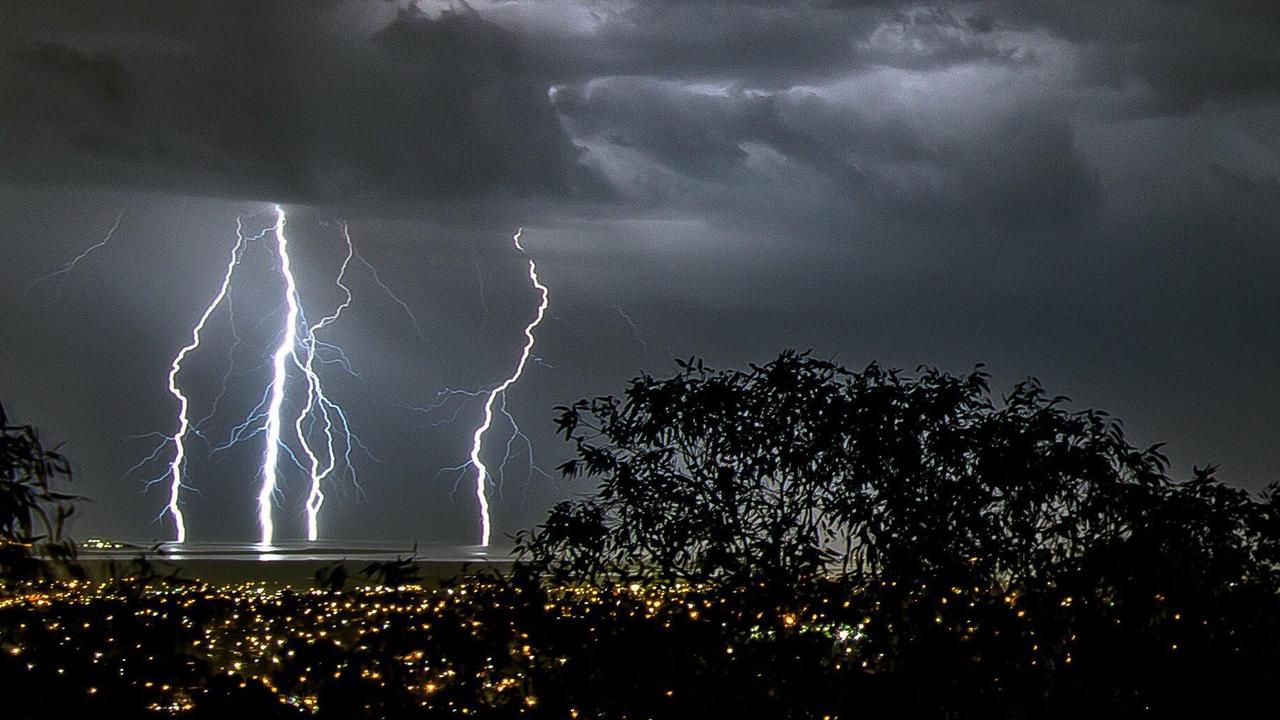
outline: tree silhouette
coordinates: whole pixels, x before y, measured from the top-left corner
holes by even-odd
[[[377,561],[367,564],[359,573],[376,584],[389,587],[396,587],[413,584],[420,582],[420,569],[416,542],[412,552],[408,557],[398,556],[392,560]]]
[[[331,592],[340,592],[344,589],[349,578],[348,573],[342,561],[337,561],[317,569],[314,574],[314,585],[316,589]]]
[[[65,522],[74,513],[73,496],[54,488],[61,481],[70,481],[72,472],[69,463],[62,455],[43,446],[36,429],[29,425],[11,425],[2,405],[0,405],[0,578],[26,580],[48,577],[51,571],[46,559],[74,570],[75,545],[64,533]]]
[[[1263,503],[1217,482],[1210,467],[1185,484],[1172,480],[1158,446],[1140,450],[1126,441],[1120,422],[1097,410],[1071,411],[1033,379],[1018,384],[999,403],[992,400],[981,368],[961,377],[925,368],[914,378],[873,364],[860,373],[792,351],[746,371],[715,371],[691,359],[672,378],[634,378],[622,398],[600,397],[557,408],[559,432],[574,445],[575,456],[559,468],[567,476],[598,480],[598,493],[557,504],[539,530],[519,537],[521,558],[557,580],[602,581],[636,578],[779,586],[832,577],[849,581],[943,579],[956,585],[998,589],[1085,582],[1168,587],[1191,584],[1220,587],[1249,578],[1273,584],[1277,519],[1275,497]]]

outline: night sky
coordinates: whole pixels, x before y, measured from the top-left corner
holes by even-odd
[[[150,433],[174,432],[176,405],[164,386],[170,363],[219,284],[239,215],[254,229],[269,225],[271,203],[283,203],[306,312],[323,315],[340,302],[341,222],[383,280],[417,315],[423,335],[360,264],[349,270],[354,303],[327,337],[345,349],[358,378],[327,365],[325,379],[369,451],[353,455],[362,492],[345,480],[330,487],[321,536],[336,540],[474,542],[478,518],[466,475],[453,493],[482,405],[471,398],[422,415],[443,388],[491,388],[511,373],[538,298],[510,238],[518,226],[550,292],[550,310],[525,377],[508,393],[507,407],[527,433],[536,463],[552,474],[571,449],[553,435],[552,406],[597,393],[617,393],[639,371],[673,372],[672,356],[702,355],[714,367],[740,367],[794,346],[858,369],[873,360],[911,370],[922,363],[961,373],[986,362],[997,392],[1031,374],[1081,407],[1101,407],[1124,419],[1136,445],[1167,441],[1175,475],[1215,462],[1228,482],[1256,490],[1276,478],[1280,443],[1280,4],[1249,1],[900,3],[880,2],[399,2],[41,2],[0,1],[0,396],[14,420],[34,423],[73,460],[84,502],[74,533],[141,541],[170,538],[162,486],[143,491],[168,457],[130,473],[157,445]],[[238,347],[222,311],[180,377],[198,419],[208,414],[230,362],[228,390],[205,428],[216,443],[260,397],[283,303],[271,244],[251,244],[232,291]],[[217,454],[194,442],[186,507],[191,540],[255,540],[257,441]],[[535,524],[553,501],[590,488],[530,471],[527,448],[517,440],[495,511],[495,536]],[[277,521],[284,536],[300,535],[305,478],[288,470]],[[118,231],[70,272],[28,287],[103,238],[120,215]],[[495,465],[506,437],[500,422],[490,440]]]

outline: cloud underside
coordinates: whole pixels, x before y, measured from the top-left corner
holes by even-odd
[[[1,34],[0,131],[8,141],[0,172],[9,181],[108,185],[325,203],[446,202],[516,198],[778,218],[871,216],[911,222],[961,222],[1017,228],[1068,225],[1094,216],[1112,191],[1094,139],[1112,127],[1155,119],[1217,117],[1260,105],[1273,108],[1280,79],[1280,14],[1253,2],[1159,2],[1081,7],[1076,3],[969,3],[946,7],[876,2],[544,2],[374,9],[384,14],[359,24],[360,4],[329,1],[300,12],[254,2],[174,13],[153,2],[116,3],[109,9],[52,3],[19,11]],[[1265,167],[1237,167],[1220,156],[1212,163],[1241,177],[1268,177]],[[1195,156],[1190,169],[1212,183],[1226,176]],[[1277,142],[1252,128],[1272,154]]]

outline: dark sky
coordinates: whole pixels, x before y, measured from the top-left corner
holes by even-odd
[[[355,1],[6,2],[0,4],[0,396],[16,420],[37,423],[74,461],[87,503],[76,532],[140,540],[168,538],[162,489],[142,490],[161,465],[127,474],[155,445],[140,434],[174,432],[176,408],[164,376],[218,283],[238,217],[284,203],[307,312],[327,313],[342,297],[332,282],[344,253],[338,222],[346,220],[360,250],[419,318],[425,339],[361,266],[351,272],[355,304],[332,329],[361,377],[328,366],[326,378],[370,451],[354,456],[363,493],[344,482],[331,488],[322,530],[329,539],[470,542],[477,531],[474,499],[444,468],[464,463],[481,404],[472,400],[426,416],[411,411],[445,388],[490,388],[511,372],[537,299],[509,237],[518,225],[552,295],[532,365],[507,404],[528,434],[537,463],[549,471],[569,454],[550,428],[553,405],[613,391],[642,369],[670,372],[670,356],[703,355],[712,366],[741,366],[795,346],[858,368],[872,360],[910,369],[922,363],[960,372],[986,362],[999,390],[1031,374],[1062,395],[1123,417],[1135,443],[1165,442],[1179,476],[1196,464],[1220,463],[1225,480],[1256,490],[1275,478],[1280,455],[1280,5],[1247,0],[963,3],[535,0],[462,4]],[[221,313],[182,376],[198,417],[209,413],[229,359],[236,367],[208,433],[221,436],[259,397],[281,304],[270,245],[251,245],[233,291],[239,347]],[[193,540],[254,540],[257,443],[214,456],[193,444],[188,516]],[[520,443],[494,510],[498,535],[536,523],[551,501],[588,488],[531,474]],[[285,535],[299,534],[304,480],[290,473],[279,518]],[[101,239],[121,212],[118,232],[70,273],[25,289]]]

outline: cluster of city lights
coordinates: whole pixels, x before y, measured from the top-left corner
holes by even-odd
[[[33,678],[74,678],[90,696],[99,692],[103,676],[124,683],[149,697],[149,707],[162,714],[178,714],[199,706],[208,691],[208,676],[225,676],[239,687],[263,689],[283,704],[314,713],[327,683],[347,684],[376,695],[386,693],[426,708],[474,716],[501,706],[519,714],[538,706],[538,671],[577,662],[564,646],[550,652],[538,646],[543,634],[530,630],[530,609],[544,622],[576,628],[590,643],[627,624],[641,623],[655,632],[681,632],[693,627],[715,628],[724,662],[733,663],[757,646],[788,636],[807,635],[830,646],[831,669],[877,672],[886,661],[881,640],[894,634],[893,622],[876,618],[900,616],[903,608],[881,614],[879,602],[846,593],[816,597],[803,603],[763,610],[751,595],[755,588],[718,589],[703,585],[657,585],[637,583],[610,588],[560,586],[531,597],[519,586],[478,578],[447,587],[364,587],[348,591],[295,590],[261,585],[160,585],[140,591],[112,583],[76,583],[0,596],[0,651]],[[890,581],[880,587],[903,599],[909,614],[930,613],[937,628],[964,640],[985,632],[974,604],[989,596],[976,588],[913,586],[900,589]],[[1072,665],[1077,636],[1042,640],[1016,592],[993,598],[1006,617],[997,624],[1024,644],[1028,664]],[[160,659],[164,647],[148,645],[154,637],[178,641],[181,655],[196,658],[208,668],[208,675],[184,678]],[[1165,608],[1171,622],[1187,622],[1176,608]],[[1064,608],[1083,601],[1064,595],[1057,603]]]

